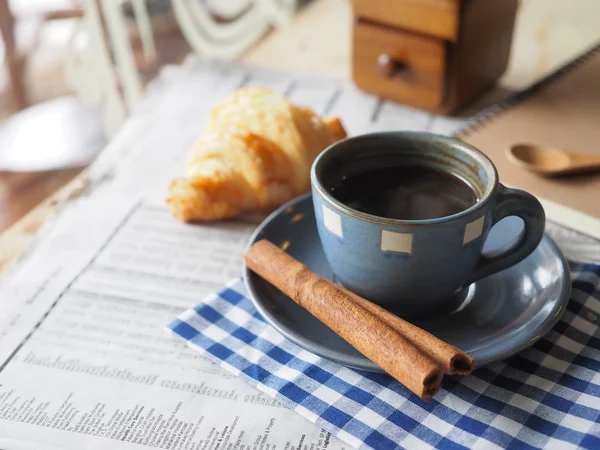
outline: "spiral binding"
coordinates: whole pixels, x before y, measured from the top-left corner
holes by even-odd
[[[600,41],[599,41],[582,54],[573,60],[523,91],[514,94],[502,101],[484,109],[473,117],[469,123],[453,134],[458,138],[464,138],[477,131],[491,122],[508,110],[528,99],[568,73],[581,66],[596,55],[600,55]]]

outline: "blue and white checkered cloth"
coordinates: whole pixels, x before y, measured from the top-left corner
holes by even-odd
[[[187,341],[188,345],[319,426],[356,448],[392,449],[397,448],[554,448],[562,450],[576,448],[600,449],[600,266],[572,264],[573,284],[572,296],[565,313],[554,329],[532,347],[508,359],[477,370],[468,377],[445,377],[441,391],[427,404],[389,376],[350,369],[307,352],[284,338],[259,315],[248,298],[242,282],[236,279],[221,291],[183,314],[168,327],[172,332]]]

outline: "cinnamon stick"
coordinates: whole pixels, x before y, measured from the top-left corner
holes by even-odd
[[[342,288],[355,302],[378,317],[399,333],[403,335],[422,351],[427,354],[443,368],[446,373],[451,374],[467,375],[471,373],[474,368],[474,360],[471,356],[459,349],[445,342],[424,330],[404,320],[383,308],[367,300],[348,290]]]
[[[268,281],[310,312],[364,355],[424,400],[430,400],[439,389],[443,373],[440,365],[384,321],[362,306],[342,288],[311,271],[305,266],[268,241],[263,240],[254,244],[246,253],[245,260],[249,268]]]

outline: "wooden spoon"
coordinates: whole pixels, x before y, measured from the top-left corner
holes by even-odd
[[[600,171],[600,155],[595,155],[575,153],[568,152],[557,148],[547,147],[530,144],[516,144],[509,148],[506,153],[509,160],[514,164],[518,166],[545,176],[558,176],[567,174]]]

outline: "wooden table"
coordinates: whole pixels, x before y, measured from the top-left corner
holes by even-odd
[[[351,8],[349,2],[344,0],[319,0],[302,10],[292,26],[270,34],[244,56],[243,60],[248,63],[300,72],[348,78],[350,72],[350,37]],[[548,12],[546,2],[523,0],[518,18],[511,63],[501,85],[513,89],[521,89],[561,65],[591,44],[597,37],[591,22],[587,27],[581,25],[580,19],[585,16],[596,17],[600,10],[600,3],[592,4],[579,2],[580,10],[576,16],[566,16],[559,5],[554,6],[557,10]],[[85,171],[53,195],[48,198],[11,227],[0,235],[0,274],[17,260],[27,247],[44,221],[56,211],[57,205],[78,197],[87,188]],[[544,8],[544,15],[540,15],[540,8]],[[545,18],[546,22],[540,22],[540,17]],[[569,8],[578,2],[569,3]]]

